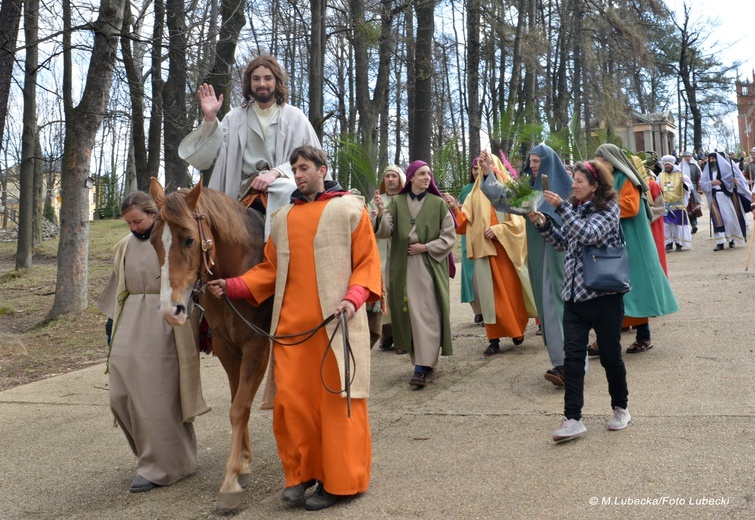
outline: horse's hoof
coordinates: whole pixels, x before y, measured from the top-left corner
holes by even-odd
[[[238,484],[243,488],[245,488],[250,484],[252,479],[251,472],[249,473],[242,473],[238,475]]]
[[[216,505],[216,509],[220,511],[231,511],[241,506],[243,502],[243,491],[235,491],[233,492],[219,492]]]

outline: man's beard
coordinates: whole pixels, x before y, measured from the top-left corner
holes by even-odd
[[[259,102],[266,103],[272,100],[274,96],[274,92],[268,90],[262,91],[259,90],[255,92],[255,100]]]

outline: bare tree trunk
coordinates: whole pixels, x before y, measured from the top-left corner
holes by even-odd
[[[480,52],[480,25],[481,11],[480,0],[467,0],[467,21],[466,25],[467,31],[466,59],[467,73],[467,100],[469,124],[469,138],[470,162],[480,151],[481,116],[479,98],[479,90],[480,76],[479,72]]]
[[[33,246],[37,246],[42,243],[43,235],[43,230],[44,184],[44,176],[41,144],[39,137],[39,132],[35,137],[35,155],[34,166],[33,189]]]
[[[88,207],[88,190],[84,183],[90,175],[90,157],[96,134],[104,116],[109,99],[119,34],[121,28],[125,0],[101,0],[98,18],[93,24],[93,45],[86,82],[80,102],[75,108],[72,103],[72,65],[70,1],[63,0],[64,36],[64,79],[63,94],[65,102],[66,128],[61,180],[62,207],[55,300],[47,318],[52,318],[65,313],[87,309],[89,217],[87,213]]]
[[[0,4],[0,149],[2,145],[11,83],[13,76],[13,68],[15,56],[15,49],[21,20],[23,0],[3,0]]]
[[[126,166],[124,174],[124,180],[123,185],[125,194],[131,193],[133,191],[143,189],[139,187],[138,180],[138,172],[134,155],[135,151],[133,133],[131,133],[128,146]]]
[[[162,92],[164,85],[161,74],[162,60],[162,36],[164,27],[165,11],[163,0],[153,0],[155,15],[153,30],[151,57],[151,83],[152,87],[151,96],[152,101],[148,134],[148,160],[145,174],[137,170],[137,185],[149,184],[149,178],[158,176],[160,165],[162,145],[162,115],[163,111]]]
[[[235,56],[239,35],[246,22],[243,8],[244,0],[222,0],[221,9],[222,22],[215,51],[215,58],[213,66],[205,81],[213,86],[217,95],[223,94],[224,100],[220,115],[225,115],[230,109],[232,76],[232,72],[235,65]],[[185,55],[185,37],[183,43],[183,52]],[[175,0],[168,0],[169,10],[171,3]],[[183,20],[180,26],[185,29]],[[184,59],[184,78],[185,76],[185,56]]]
[[[186,37],[185,10],[183,0],[167,0],[166,9],[169,43],[168,53],[169,59],[168,79],[163,87],[164,149],[165,173],[165,185],[166,191],[174,191],[180,188],[189,186],[186,164],[181,159],[178,154],[178,148],[181,141],[188,132],[187,125],[187,115],[185,95],[186,89]]]
[[[38,22],[39,0],[27,0],[25,4],[24,19],[24,31],[27,44],[25,62],[25,69],[23,93],[24,102],[23,119],[22,152],[21,168],[19,173],[20,181],[18,235],[16,258],[16,269],[29,269],[32,265],[34,198],[34,179],[37,138],[36,88],[38,59]]]
[[[433,48],[435,0],[420,0],[415,7],[417,20],[417,31],[415,61],[415,93],[414,126],[412,141],[410,148],[413,152],[410,161],[420,159],[432,164],[432,136],[433,106]]]
[[[392,49],[392,27],[391,0],[381,0],[381,30],[378,42],[378,67],[374,93],[370,96],[370,85],[369,76],[371,68],[365,34],[366,23],[364,17],[364,5],[362,0],[351,0],[351,17],[354,34],[353,39],[355,58],[356,86],[356,102],[359,115],[359,141],[371,163],[373,174],[377,162],[378,154],[378,117],[388,109],[388,89],[390,73],[390,60]]]
[[[529,63],[525,70],[524,84],[523,88],[524,100],[524,121],[528,124],[535,124],[538,120],[536,102],[536,91],[537,87],[536,76],[536,69],[533,63]],[[536,0],[529,0],[528,5],[528,22],[527,26],[528,34],[528,38],[532,39],[536,29]],[[528,150],[534,143],[526,143]]]
[[[324,95],[323,91],[324,81],[324,67],[326,36],[325,16],[327,4],[326,0],[310,0],[311,12],[311,28],[309,58],[309,120],[318,138],[322,143],[323,136],[324,114]]]
[[[522,78],[522,47],[526,25],[528,0],[519,0],[518,9],[518,20],[514,42],[512,65],[512,69],[506,106],[505,116],[502,121],[502,125],[507,125],[512,126],[514,122]],[[500,147],[509,155],[515,151],[511,149],[514,141],[511,136],[502,136]]]
[[[144,92],[141,67],[140,63],[134,59],[131,45],[132,37],[137,35],[131,31],[131,12],[130,1],[126,1],[121,39],[121,49],[129,90],[131,105],[131,131],[129,139],[130,145],[133,149],[134,168],[136,172],[144,172],[138,180],[138,188],[145,191],[149,189],[149,179],[147,170],[148,152],[146,145],[146,139],[144,121]]]
[[[414,130],[415,130],[416,104],[416,41],[414,30],[414,13],[413,9],[407,9],[405,13],[406,35],[405,33],[406,48],[405,56],[406,62],[407,82],[406,86],[407,92],[407,136],[409,159],[410,162],[416,156]]]

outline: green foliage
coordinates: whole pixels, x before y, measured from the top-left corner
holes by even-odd
[[[498,125],[493,128],[490,139],[491,141],[491,151],[496,154],[498,150],[503,150],[507,157],[512,158],[518,155],[523,158],[527,155],[528,151],[537,143],[543,140],[544,132],[544,128],[542,124],[538,123],[525,123],[517,119],[516,115],[509,117],[508,113],[502,113],[498,121]]]
[[[459,140],[458,136],[454,136],[440,149],[435,151],[433,157],[433,172],[436,183],[441,191],[448,191],[456,196],[463,186],[467,183],[468,171],[467,160],[463,153],[459,147]]]
[[[100,185],[101,187],[99,195],[98,208],[109,208],[113,211],[109,214],[116,215],[116,209],[119,209],[121,199],[117,175],[110,173],[106,173],[100,177]]]
[[[0,275],[0,283],[5,283],[16,279],[20,277],[20,272],[16,270],[12,271],[10,271]]]
[[[368,201],[372,197],[377,185],[375,158],[369,157],[364,148],[357,140],[355,136],[347,135],[338,140],[338,147],[333,161],[337,166],[337,170],[334,175],[345,189],[357,189]]]
[[[607,143],[615,144],[621,148],[622,144],[619,138],[604,128],[593,130],[589,139],[584,139],[584,129],[581,124],[575,113],[572,117],[567,128],[559,132],[553,133],[547,137],[547,141],[550,147],[554,149],[562,158],[566,159],[570,158],[574,161],[583,161],[592,159],[597,148],[601,145]]]
[[[512,178],[504,183],[504,187],[509,205],[515,208],[526,208],[528,201],[534,201],[540,196],[540,192],[532,187],[532,180],[530,175],[523,172],[516,178]],[[534,204],[530,204],[529,209],[534,209]]]
[[[8,302],[0,301],[0,316],[10,315],[15,313],[16,311],[15,307],[10,303]]]

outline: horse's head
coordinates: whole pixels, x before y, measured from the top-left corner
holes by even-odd
[[[173,326],[183,325],[191,313],[193,305],[192,292],[200,275],[207,275],[206,271],[212,268],[213,258],[213,239],[210,229],[210,224],[201,212],[199,201],[202,189],[202,180],[191,190],[182,190],[166,195],[161,184],[152,177],[150,191],[159,209],[159,216],[155,223],[150,240],[157,254],[161,268],[161,284],[159,309],[164,319]]]

